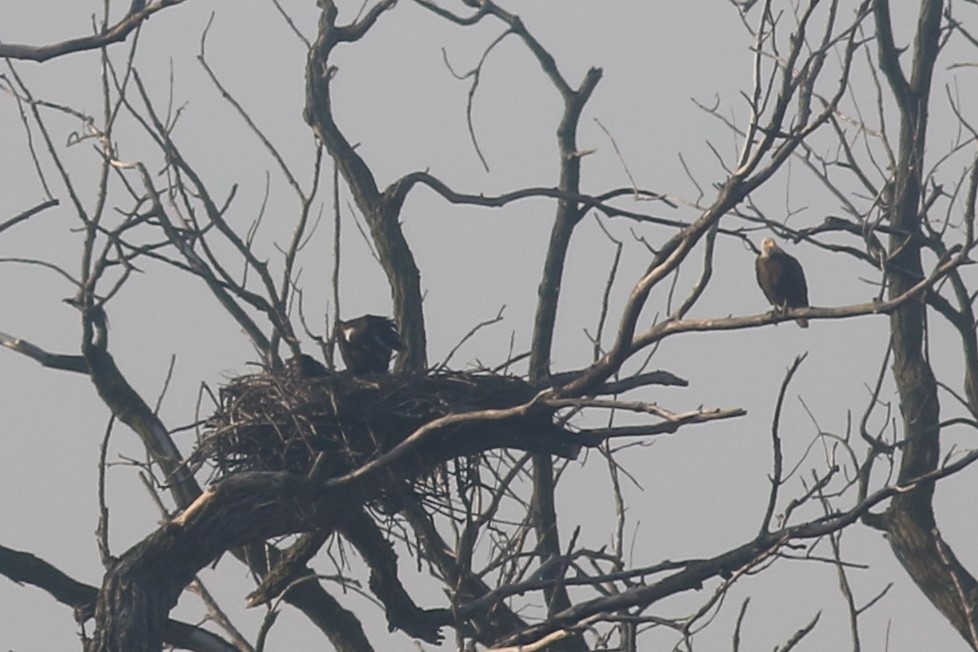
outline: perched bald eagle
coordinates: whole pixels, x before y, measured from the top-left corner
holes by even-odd
[[[371,315],[366,315],[346,321],[338,321],[337,342],[348,371],[355,375],[387,372],[393,352],[403,350],[403,344],[394,321],[386,317]]]
[[[781,249],[772,238],[764,238],[761,244],[761,251],[755,262],[756,275],[759,286],[776,311],[781,312],[791,308],[809,307],[806,279],[799,261]],[[795,321],[803,328],[808,328],[808,320],[800,318]]]

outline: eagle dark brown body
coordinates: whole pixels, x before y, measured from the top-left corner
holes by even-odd
[[[388,372],[393,352],[403,350],[403,344],[394,321],[386,317],[371,315],[366,315],[346,321],[338,321],[337,342],[343,359],[349,372],[354,375],[384,373]]]
[[[807,286],[803,269],[798,260],[782,250],[772,238],[765,238],[761,244],[761,254],[756,258],[755,265],[758,284],[776,311],[809,306]],[[803,328],[808,328],[808,319],[799,318],[795,321]]]

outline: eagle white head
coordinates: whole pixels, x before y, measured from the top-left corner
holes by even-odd
[[[761,245],[761,256],[767,256],[774,252],[781,250],[774,239],[769,237],[767,237],[762,240]]]

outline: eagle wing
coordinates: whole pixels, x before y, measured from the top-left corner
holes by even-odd
[[[372,315],[367,315],[364,317],[369,318],[369,332],[371,337],[376,341],[377,345],[393,351],[399,351],[403,350],[403,343],[400,336],[395,322],[390,318]]]
[[[793,308],[809,306],[807,285],[805,275],[802,267],[799,261],[795,258],[787,254],[782,254],[784,267],[785,291],[786,305]]]

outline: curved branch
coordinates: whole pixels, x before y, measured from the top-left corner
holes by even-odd
[[[783,455],[780,434],[780,420],[786,392],[791,381],[807,354],[796,356],[782,383],[778,395],[771,427],[772,445],[774,453],[773,472],[770,477],[771,489],[769,495],[768,504],[762,522],[760,530],[761,534],[769,532],[771,522],[777,502],[778,495],[782,482]]]
[[[746,415],[746,411],[740,408],[730,409],[700,409],[684,414],[680,414],[659,423],[630,426],[617,426],[582,430],[577,433],[575,440],[585,447],[594,448],[611,439],[625,437],[647,437],[665,434],[673,434],[682,427],[688,425],[740,417]]]
[[[334,120],[331,103],[330,80],[337,70],[329,65],[329,58],[336,44],[360,39],[383,13],[394,6],[395,0],[384,0],[373,6],[366,16],[357,23],[347,26],[336,26],[337,9],[331,0],[323,0],[319,26],[319,33],[307,60],[305,119],[336,163],[370,229],[373,242],[391,288],[394,312],[406,350],[398,356],[397,368],[401,370],[416,370],[426,367],[426,337],[419,270],[400,224],[401,205],[394,186],[381,193],[370,168],[345,137]]]
[[[93,617],[98,593],[98,588],[77,581],[49,563],[30,553],[11,549],[0,545],[0,574],[18,584],[28,584],[42,589],[59,602],[73,608],[77,623],[83,623]],[[195,652],[237,652],[236,648],[216,635],[193,625],[168,619],[162,640],[169,645]]]
[[[140,438],[147,451],[164,472],[167,484],[179,506],[185,507],[200,495],[201,489],[190,472],[182,463],[182,457],[168,430],[156,414],[129,383],[117,366],[112,355],[107,350],[105,317],[101,308],[91,308],[84,315],[84,322],[92,321],[97,335],[94,340],[83,342],[83,354],[88,366],[90,377],[101,399],[116,417],[132,429]]]
[[[419,184],[425,185],[452,204],[462,204],[496,208],[523,199],[545,197],[578,204],[578,211],[582,214],[591,209],[597,209],[611,217],[626,217],[642,222],[682,228],[689,226],[687,222],[672,220],[618,208],[607,203],[611,199],[626,196],[635,196],[660,201],[673,208],[677,205],[666,196],[649,190],[628,188],[618,188],[607,191],[597,196],[565,191],[556,187],[536,187],[524,188],[497,195],[473,194],[455,191],[442,181],[429,173],[418,171],[404,176],[392,185],[392,195],[397,203],[402,203],[413,187]]]
[[[893,91],[901,110],[905,110],[910,100],[910,88],[899,62],[900,49],[895,44],[892,27],[892,22],[889,5],[889,0],[876,0],[874,7],[874,13],[879,56],[879,64]]]
[[[369,585],[371,590],[385,606],[389,627],[400,629],[410,636],[434,644],[441,643],[440,626],[452,621],[452,615],[448,609],[437,609],[425,610],[418,607],[411,598],[398,578],[397,567],[397,556],[390,543],[381,533],[377,526],[362,509],[350,514],[339,526],[339,530],[347,540],[352,543],[371,570]]]
[[[738,204],[747,193],[745,185],[739,177],[733,175],[724,185],[713,205],[708,209],[691,225],[665,243],[651,263],[645,276],[635,285],[625,304],[615,341],[609,351],[583,375],[560,390],[561,395],[580,395],[587,394],[611,376],[632,353],[634,335],[639,316],[653,287],[671,274],[686,257],[696,244],[726,212]]]
[[[0,58],[27,60],[42,62],[58,57],[79,52],[100,49],[112,44],[125,41],[131,33],[153,14],[172,6],[181,4],[186,0],[157,0],[136,11],[130,10],[122,20],[98,34],[70,39],[52,44],[40,46],[0,43]]]
[[[60,201],[56,199],[50,199],[35,206],[1,223],[0,224],[0,233],[9,228],[19,223],[28,219],[34,215],[54,206],[60,205]]]
[[[90,372],[85,358],[79,355],[59,354],[52,354],[29,342],[20,338],[0,332],[0,346],[4,347],[33,359],[45,367],[86,374]]]

